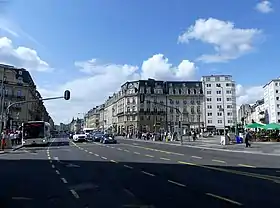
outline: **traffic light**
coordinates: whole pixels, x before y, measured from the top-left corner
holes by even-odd
[[[144,103],[145,99],[145,94],[140,94],[140,103]]]
[[[64,94],[64,98],[65,100],[69,100],[70,98],[70,91],[69,90],[65,90]]]

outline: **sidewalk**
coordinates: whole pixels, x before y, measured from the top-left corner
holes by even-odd
[[[178,146],[182,146],[194,148],[213,150],[219,151],[234,152],[247,153],[256,154],[267,155],[280,156],[280,142],[252,142],[250,148],[246,148],[244,143],[242,144],[235,144],[225,145],[227,146],[220,145],[220,137],[200,138],[196,141],[192,141],[184,140],[183,145],[180,144],[180,141],[171,141],[167,142],[146,140],[135,139],[137,138],[128,139],[121,137],[116,138],[118,139],[131,140],[141,142],[153,143],[158,144],[162,144]]]
[[[15,145],[17,146],[12,146],[14,147],[6,149],[3,151],[4,150],[0,150],[0,154],[9,153],[17,150],[23,147],[23,145]]]

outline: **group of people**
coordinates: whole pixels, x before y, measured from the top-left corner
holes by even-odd
[[[21,145],[22,141],[22,132],[20,130],[14,131],[8,130],[4,130],[1,135],[1,150],[4,150],[8,142],[11,142],[12,147],[13,146],[17,145]]]

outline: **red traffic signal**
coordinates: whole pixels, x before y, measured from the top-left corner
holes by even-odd
[[[64,94],[64,98],[65,100],[69,100],[70,98],[70,91],[69,90],[65,90]]]

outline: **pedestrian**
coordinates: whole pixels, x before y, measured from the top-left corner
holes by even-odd
[[[246,148],[249,147],[251,147],[251,143],[250,145],[249,141],[252,137],[251,133],[249,132],[251,131],[248,131],[245,136],[245,142]]]
[[[12,144],[12,146],[15,146],[16,144],[15,133],[11,132],[10,131],[9,138]]]

